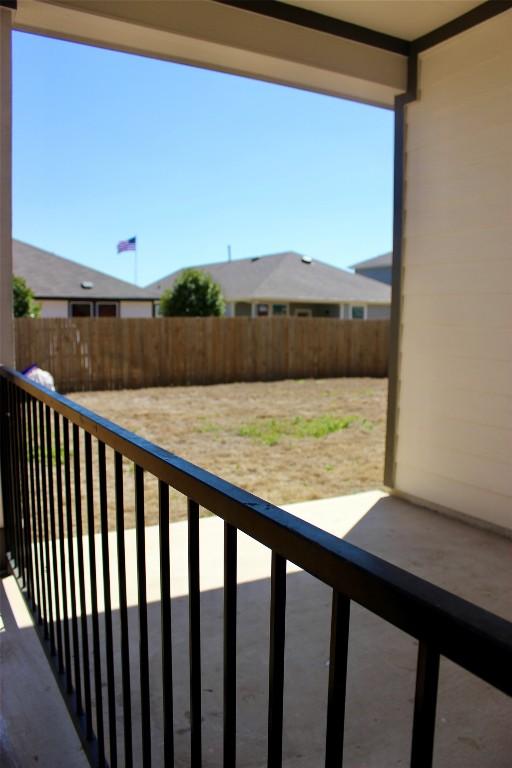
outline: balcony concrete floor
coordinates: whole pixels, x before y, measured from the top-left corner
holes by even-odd
[[[288,506],[289,511],[512,621],[512,541],[377,492]],[[416,657],[416,642],[354,604],[351,619],[345,746],[345,765],[351,768],[383,768],[408,765]],[[0,635],[2,654],[2,765],[36,765],[51,768],[84,766],[84,758],[71,725],[12,579],[4,580],[4,631]],[[288,768],[309,768],[323,764],[330,611],[330,590],[290,564],[287,579],[287,618],[283,764]],[[449,768],[510,768],[512,749],[512,701],[451,663],[442,660],[434,765]],[[267,550],[239,533],[238,648],[238,766],[249,768],[265,766],[270,554]],[[203,739],[205,768],[222,765],[222,521],[205,517],[201,522],[201,584],[203,691]],[[186,522],[171,525],[176,766],[188,766],[190,736],[188,674]],[[148,527],[146,543],[150,638],[150,661],[154,765],[161,765],[162,728],[160,687],[158,529]],[[133,711],[136,764],[140,764],[140,712],[136,660],[138,645],[135,569],[128,573],[129,622],[131,635]],[[117,584],[111,579],[115,643],[118,650]],[[127,563],[134,562],[135,546],[134,530],[127,532]],[[117,722],[122,725],[119,661],[116,657],[117,691]],[[116,574],[114,535],[110,542],[111,574]]]

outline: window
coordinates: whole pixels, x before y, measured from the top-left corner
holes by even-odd
[[[366,312],[366,308],[364,306],[354,305],[351,308],[351,318],[354,319],[365,319]]]
[[[118,307],[116,303],[100,302],[96,305],[96,317],[118,317]]]
[[[268,316],[269,314],[269,305],[265,303],[261,303],[256,305],[256,313],[258,317]]]
[[[252,313],[252,305],[247,302],[236,302],[235,307],[235,317],[251,317]]]
[[[296,308],[294,314],[297,317],[311,317],[312,315],[312,310],[308,308]]]
[[[86,318],[92,316],[92,302],[70,302],[70,317]]]
[[[273,304],[272,310],[272,314],[275,316],[284,316],[288,314],[288,306],[285,304]]]

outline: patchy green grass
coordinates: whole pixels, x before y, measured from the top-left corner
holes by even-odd
[[[47,444],[45,439],[44,448],[42,449],[37,445],[32,445],[32,452],[35,460],[42,462],[44,456],[44,463],[47,464]],[[59,452],[60,462],[64,466],[66,457],[64,447],[61,445]],[[51,453],[52,463],[56,463],[57,453],[55,448],[52,444]],[[27,440],[27,456],[30,460],[31,452],[31,446]],[[73,457],[73,451],[70,447],[68,456]]]
[[[221,430],[220,426],[214,422],[208,421],[202,421],[197,428],[197,432],[207,434],[209,433],[212,434],[219,434]]]
[[[291,418],[279,419],[273,418],[261,419],[242,426],[238,431],[239,436],[252,438],[270,446],[277,445],[282,437],[290,437],[299,439],[306,438],[320,438],[347,428],[356,420],[356,416],[337,417],[329,414],[324,414],[319,416],[307,418],[302,416],[298,416]]]
[[[126,428],[205,469],[273,503],[282,504],[343,495],[382,486],[387,387],[387,380],[352,378],[242,383],[119,391],[75,393],[72,398]],[[145,524],[158,524],[158,483],[149,473],[145,473]],[[123,464],[125,491],[125,523],[128,528],[135,524],[133,463],[126,460]],[[172,520],[185,519],[187,515],[186,497],[171,489]],[[115,487],[115,470],[113,453],[107,450],[107,472],[109,488]],[[115,528],[116,515],[114,494],[108,498],[110,525]],[[81,451],[82,481],[85,489],[84,455]]]

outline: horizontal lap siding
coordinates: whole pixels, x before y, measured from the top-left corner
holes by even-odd
[[[508,11],[421,55],[419,65],[419,99],[407,107],[403,279],[395,485],[398,490],[441,507],[449,508],[512,529],[512,248],[512,11]]]
[[[123,318],[151,318],[153,315],[153,301],[120,301],[120,316]]]
[[[68,300],[59,300],[45,299],[37,302],[41,305],[40,316],[42,318],[67,318],[69,314],[68,307]]]
[[[369,320],[376,319],[389,319],[390,315],[390,305],[368,305],[367,312],[367,316]]]
[[[264,380],[310,377],[362,376],[387,376],[389,341],[389,324],[387,320],[364,321],[282,317],[276,318],[209,318],[99,319],[35,320],[22,318],[16,321],[16,359],[18,370],[34,363],[53,373],[59,391],[72,391]]]

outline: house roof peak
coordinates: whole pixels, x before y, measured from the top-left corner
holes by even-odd
[[[142,288],[129,282],[71,260],[17,239],[13,239],[13,273],[24,278],[36,297],[40,299],[55,299],[59,298],[92,300],[97,299],[141,299],[152,300],[158,297],[158,293],[153,290]]]
[[[389,286],[320,261],[295,251],[284,251],[275,253],[201,265],[195,267],[209,273],[216,282],[220,284],[224,296],[227,301],[257,301],[261,300],[295,302],[337,303],[356,301],[387,303],[391,300]],[[149,287],[160,292],[171,287],[185,269],[180,269],[152,283]]]

